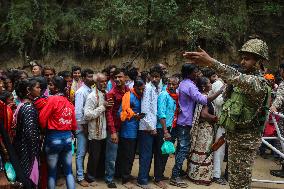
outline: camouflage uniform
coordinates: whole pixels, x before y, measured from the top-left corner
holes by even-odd
[[[228,84],[232,84],[234,87],[234,91],[229,99],[224,104],[219,123],[225,126],[226,132],[227,133],[226,138],[229,146],[228,159],[229,182],[230,188],[237,189],[247,189],[251,187],[252,167],[256,153],[261,143],[261,135],[263,124],[264,123],[259,121],[260,106],[262,108],[262,104],[267,101],[269,90],[269,88],[264,78],[259,73],[251,74],[252,75],[243,74],[231,67],[216,61],[215,60],[213,67],[221,77],[225,79]],[[244,103],[238,103],[243,99]],[[235,97],[235,100],[230,100]],[[258,43],[260,41],[253,41]],[[248,49],[246,52],[250,52]]]
[[[273,101],[272,106],[273,106],[279,111],[277,112],[284,113],[284,81],[282,81],[279,85],[277,89],[276,96],[275,100]],[[281,119],[278,125],[280,130],[280,132],[283,138],[284,134],[284,119]]]
[[[276,97],[273,102],[272,105],[273,106],[277,109],[278,112],[283,113],[284,113],[284,81],[282,81],[278,87],[277,89],[276,96]],[[284,137],[284,119],[282,118],[281,117],[279,123],[278,121],[278,126],[282,137]],[[281,145],[279,143],[278,141],[278,147],[281,147],[277,149],[281,149],[282,152],[282,150]]]

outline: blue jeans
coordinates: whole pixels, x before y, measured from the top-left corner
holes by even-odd
[[[137,180],[138,184],[144,185],[148,185],[150,166],[151,168],[151,164],[153,153],[153,146],[154,136],[149,133],[151,132],[145,131],[140,131],[138,132],[139,148],[139,171]]]
[[[191,127],[189,126],[183,126],[177,125],[177,127],[175,129],[177,141],[177,145],[175,159],[175,164],[172,171],[172,178],[175,179],[175,178],[180,176],[180,171],[181,173],[183,163],[184,161],[188,156],[189,151],[190,147],[190,131]]]
[[[83,130],[78,130],[77,132],[76,130],[77,144],[76,161],[76,170],[77,180],[80,181],[84,180],[84,161],[86,153],[87,143],[87,139],[85,134]]]
[[[53,130],[55,131],[47,131],[47,133],[45,143],[45,150],[47,162],[48,172],[48,189],[55,189],[56,187],[57,166],[59,161],[59,159],[63,166],[63,171],[66,178],[66,185],[68,189],[75,189],[75,181],[72,172],[72,136],[71,131],[59,131]]]
[[[117,156],[118,144],[116,144],[111,141],[111,137],[110,133],[108,133],[106,141],[106,146],[105,163],[105,181],[108,182],[112,182],[115,172],[115,167]],[[119,137],[119,133],[117,133],[118,135]]]

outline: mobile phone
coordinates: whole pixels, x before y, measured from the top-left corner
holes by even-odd
[[[139,116],[144,117],[145,117],[146,113],[140,113]]]

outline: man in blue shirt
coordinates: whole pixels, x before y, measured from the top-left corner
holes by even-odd
[[[135,156],[136,147],[137,139],[137,135],[139,124],[140,119],[143,118],[143,114],[141,114],[141,97],[143,96],[143,92],[145,87],[145,82],[141,79],[135,79],[133,89],[125,94],[122,99],[122,104],[119,110],[119,116],[122,122],[120,133],[119,146],[119,153],[118,157],[121,166],[120,169],[122,180],[122,184],[126,186],[127,188],[131,188],[131,182],[134,178],[130,175],[131,173],[132,167]]]
[[[86,69],[82,71],[82,77],[84,84],[79,88],[75,94],[75,111],[78,128],[76,132],[77,142],[76,164],[76,166],[77,180],[80,185],[84,187],[88,187],[90,185],[85,181],[84,176],[84,161],[86,152],[87,142],[87,123],[84,119],[84,108],[86,100],[88,96],[92,91],[91,87],[94,83],[94,81],[93,77],[94,71],[90,69]]]
[[[165,91],[161,92],[161,93],[158,97],[158,101],[157,114],[158,122],[156,127],[157,133],[154,139],[154,170],[155,184],[161,188],[167,188],[166,184],[161,180],[165,180],[164,173],[165,167],[168,159],[168,155],[161,152],[161,148],[165,140],[171,140],[171,133],[172,127],[176,125],[177,114],[178,110],[177,106],[178,104],[178,96],[176,90],[179,84],[179,78],[175,77],[170,77],[168,81],[167,87]]]

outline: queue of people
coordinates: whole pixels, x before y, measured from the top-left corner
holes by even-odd
[[[64,177],[68,189],[76,188],[76,182],[82,187],[87,187],[99,180],[104,180],[108,188],[117,188],[116,180],[120,178],[123,186],[130,189],[136,186],[146,189],[151,188],[149,184],[151,180],[160,188],[165,189],[172,185],[182,188],[188,187],[185,177],[196,184],[209,186],[213,182],[226,185],[228,180],[231,188],[238,188],[238,184],[244,188],[250,186],[252,161],[260,144],[260,138],[266,118],[262,109],[270,101],[272,111],[280,111],[283,104],[283,81],[279,86],[274,102],[269,96],[274,85],[269,84],[269,77],[254,76],[262,59],[267,59],[263,49],[259,51],[245,49],[249,46],[256,47],[260,44],[265,47],[265,42],[260,41],[248,41],[241,50],[243,69],[227,66],[211,58],[205,51],[187,52],[184,56],[194,62],[182,65],[181,72],[170,76],[165,65],[159,64],[152,66],[148,72],[144,71],[140,73],[137,68],[119,68],[113,65],[99,72],[74,66],[71,71],[62,71],[57,74],[54,68],[37,64],[32,65],[30,77],[24,70],[0,71],[1,128],[1,165],[10,161],[14,168],[17,186],[25,188],[55,188]],[[169,154],[163,151],[165,141],[175,144],[175,159],[170,179],[165,176]],[[137,177],[131,174],[136,153],[139,155],[139,171]],[[228,162],[225,177],[221,173],[223,160],[228,147]],[[76,173],[72,173],[72,156],[75,141],[76,150]],[[4,174],[0,174],[0,186],[9,185],[8,179]],[[254,132],[248,131],[246,126],[256,120],[259,125],[254,126]],[[245,105],[245,98],[253,94],[257,98]],[[153,159],[154,176],[152,178],[149,174]],[[240,153],[245,151],[249,154],[240,161]],[[284,67],[281,63],[280,74],[283,79]],[[261,113],[265,117],[264,122],[258,118]],[[222,139],[228,135],[228,146]],[[187,170],[181,169],[187,159]],[[201,69],[196,64],[209,66]],[[243,142],[235,142],[238,136]],[[83,167],[87,156],[87,168]],[[273,173],[281,176],[281,170]],[[261,108],[255,105],[261,101]],[[236,134],[236,127],[240,133]],[[248,144],[244,144],[247,139]],[[4,170],[2,166],[0,172]]]

